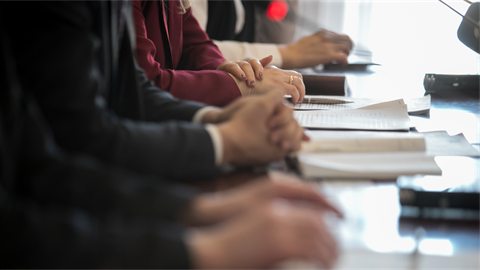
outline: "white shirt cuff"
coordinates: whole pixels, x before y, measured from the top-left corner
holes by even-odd
[[[192,120],[193,123],[197,124],[201,124],[202,122],[202,120],[205,114],[210,111],[221,111],[221,109],[217,107],[211,106],[207,106],[203,108],[198,110],[195,114]]]
[[[248,60],[254,58],[261,59],[270,55],[273,55],[273,61],[268,65],[273,65],[280,68],[283,64],[283,60],[279,49],[276,44],[270,44],[252,43],[233,41],[221,41],[213,40],[223,55],[225,59],[229,61],[244,60]]]
[[[215,164],[220,167],[223,157],[223,141],[222,136],[220,132],[216,126],[212,124],[208,124],[205,128],[209,134],[211,138],[214,150],[215,158]]]

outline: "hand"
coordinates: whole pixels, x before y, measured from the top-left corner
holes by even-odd
[[[305,94],[305,86],[303,82],[303,76],[299,73],[295,71],[291,70],[283,70],[273,66],[264,68],[264,80],[258,83],[254,90],[253,88],[253,93],[265,93],[269,91],[279,91],[285,95],[291,95],[293,104],[299,101],[303,101]]]
[[[204,193],[195,198],[192,203],[187,212],[182,215],[181,220],[190,225],[208,225],[223,221],[255,208],[259,205],[273,201],[277,199],[284,199],[297,202],[303,202],[304,207],[308,203],[313,209],[333,211],[338,217],[343,217],[342,213],[329,203],[317,190],[314,185],[304,182],[297,178],[283,174],[267,177],[263,177],[233,189],[221,192],[211,193]]]
[[[310,137],[305,134],[304,129],[300,126],[296,120],[293,115],[293,109],[282,104],[277,106],[273,116],[269,119],[267,125],[270,130],[269,137],[270,141],[276,144],[283,149],[290,152],[294,152],[299,150],[303,141],[309,141]]]
[[[304,132],[304,130],[293,117],[293,109],[290,108],[282,104],[278,104],[274,110],[273,115],[267,120],[268,136],[270,142],[275,144],[279,147],[288,152],[298,151],[300,149],[302,141],[309,141],[310,139]],[[205,114],[202,120],[202,123],[213,123],[215,124],[224,123],[228,121],[245,106],[249,106],[250,101],[247,97],[242,99],[239,99],[226,107],[221,111],[210,111]]]
[[[349,37],[345,35],[340,35],[333,32],[323,29],[314,34],[303,38],[294,43],[282,46],[278,46],[283,59],[282,68],[290,69],[312,67],[321,64],[327,64],[334,61],[343,65],[349,64],[348,63],[347,57],[353,47],[353,43]]]
[[[322,213],[313,209],[294,205],[282,200],[275,201],[257,205],[251,210],[212,229],[191,230],[187,238],[187,245],[191,253],[193,268],[216,269],[225,269],[230,268],[245,269],[249,268],[253,269],[270,268],[287,259],[303,259],[317,262],[328,269],[332,267],[338,256],[336,241],[331,235],[322,220]]]
[[[227,72],[232,75],[236,77],[239,81],[245,81],[247,87],[254,88],[256,84],[256,80],[262,80],[264,75],[263,74],[263,67],[267,66],[272,60],[274,56],[269,56],[260,60],[256,59],[250,59],[248,62],[244,61],[226,61],[221,64],[217,67],[217,70],[221,70]]]
[[[270,91],[269,93],[259,96],[246,97],[242,99],[241,104],[232,114],[227,122],[217,125],[223,140],[223,163],[229,163],[235,165],[249,165],[262,164],[281,159],[287,155],[290,151],[279,147],[268,139],[270,131],[267,125],[268,121],[274,114],[279,105],[283,105],[283,95],[276,91]],[[292,116],[291,120],[296,122]]]
[[[279,91],[283,94],[288,94],[292,96],[292,101],[295,103],[303,100],[305,93],[305,87],[303,83],[303,78],[301,74],[295,71],[279,69],[273,66],[269,67],[264,67],[269,64],[273,58],[270,56],[260,60],[261,65],[263,65],[263,79],[254,84],[255,88],[251,88],[244,84],[244,80],[238,78],[230,73],[230,74],[237,84],[242,96],[246,96],[254,94],[261,94],[272,90]],[[290,77],[293,80],[290,82]]]

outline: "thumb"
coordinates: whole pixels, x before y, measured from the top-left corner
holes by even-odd
[[[268,56],[260,60],[261,65],[264,67],[265,67],[272,62],[273,58],[273,56],[271,55],[269,56]]]

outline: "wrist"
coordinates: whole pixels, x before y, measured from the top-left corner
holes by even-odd
[[[278,47],[278,49],[282,58],[282,64],[281,68],[284,69],[294,69],[295,67],[294,61],[295,61],[294,57],[292,55],[292,51],[290,45],[286,44],[288,45],[277,45]]]
[[[230,75],[237,85],[238,88],[242,96],[246,96],[250,94],[253,90],[253,89],[248,87],[245,82],[240,80],[230,73],[227,73]]]
[[[219,125],[218,129],[222,137],[223,147],[223,152],[221,164],[231,164],[235,163],[235,157],[239,155],[240,153],[240,149],[237,144],[233,137],[234,135],[232,131],[231,122],[227,122],[227,123]]]
[[[221,114],[221,110],[210,110],[204,114],[201,120],[201,123],[204,124],[214,124],[219,123],[220,116]]]

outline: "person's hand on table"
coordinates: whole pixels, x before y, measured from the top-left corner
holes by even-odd
[[[212,228],[204,229],[191,229],[187,235],[187,246],[190,252],[193,268],[213,269],[228,268],[249,269],[271,268],[283,261],[290,259],[302,259],[315,262],[326,268],[331,268],[337,259],[338,255],[338,250],[336,242],[323,222],[322,212],[315,209],[296,205],[284,200],[279,199],[257,204],[254,208]]]
[[[277,99],[268,100],[269,95],[259,96],[260,98],[254,96],[242,98],[235,101],[223,109],[219,111],[214,110],[207,112],[201,122],[207,125],[207,123],[216,124],[228,123],[234,118],[257,117],[245,108],[255,107],[255,110],[263,110],[257,106],[262,106],[262,103],[275,103],[272,108],[270,105],[271,110],[266,117],[264,124],[267,129],[267,133],[268,142],[274,144],[280,149],[284,151],[284,155],[290,152],[299,150],[302,142],[311,139],[304,133],[304,129],[301,127],[293,116],[293,109],[286,106],[280,101],[281,97],[277,94],[273,94]],[[240,132],[265,130],[259,126],[260,129],[256,128],[245,127],[245,130],[240,130]],[[248,119],[244,121],[237,121],[242,123],[241,126],[250,125]],[[264,141],[261,136],[250,138],[254,140]],[[237,129],[240,127],[230,124],[231,129]],[[260,113],[258,116],[263,117]],[[258,125],[262,125],[261,121]]]
[[[238,100],[231,104],[231,112],[227,107],[228,116],[227,120],[217,125],[223,141],[223,157],[222,164],[243,165],[254,165],[263,164],[281,159],[291,152],[297,150],[300,146],[303,136],[303,129],[294,118],[292,113],[285,113],[284,110],[290,110],[283,107],[284,95],[276,91],[271,91],[266,94],[247,97]],[[271,122],[276,116],[283,121],[277,121],[274,126]],[[275,143],[270,136],[278,136]],[[223,115],[220,111],[216,116]],[[276,128],[269,128],[269,124]],[[278,135],[269,135],[273,132]]]
[[[230,74],[237,84],[242,96],[246,96],[254,94],[262,94],[271,91],[279,91],[284,94],[292,96],[292,101],[295,103],[299,101],[303,101],[305,94],[305,88],[302,75],[296,71],[279,69],[273,66],[266,67],[273,60],[272,55],[259,60],[254,59],[249,61],[251,67],[254,69],[255,73],[263,74],[262,79],[258,80],[254,83],[252,88],[252,84],[248,85],[244,84],[244,79],[240,79],[239,76],[230,72]],[[241,69],[231,65],[231,70],[239,70]],[[256,71],[261,68],[263,68],[261,72]],[[249,78],[246,82],[250,82]],[[248,65],[246,69],[248,70]]]
[[[195,226],[202,225],[209,225],[224,221],[255,208],[259,205],[272,202],[278,199],[284,199],[293,202],[301,202],[304,207],[307,206],[318,211],[330,211],[342,218],[342,213],[329,203],[318,191],[314,185],[305,182],[293,176],[282,175],[281,178],[277,176],[262,177],[251,181],[239,187],[220,192],[199,194],[192,202],[188,210],[182,215],[181,220],[187,224]]]
[[[303,38],[294,43],[278,46],[283,59],[282,68],[291,69],[312,67],[322,64],[326,64],[336,62],[342,65],[347,65],[348,61],[347,58],[353,47],[353,41],[346,35],[342,35],[323,29],[314,34]]]
[[[247,61],[226,61],[221,64],[217,67],[217,70],[221,70],[229,73],[233,77],[241,81],[245,81],[245,85],[250,88],[255,88],[257,80],[261,81],[264,75],[263,72],[263,68],[269,64],[272,60],[273,56],[269,56],[260,60],[256,59],[251,59]]]

